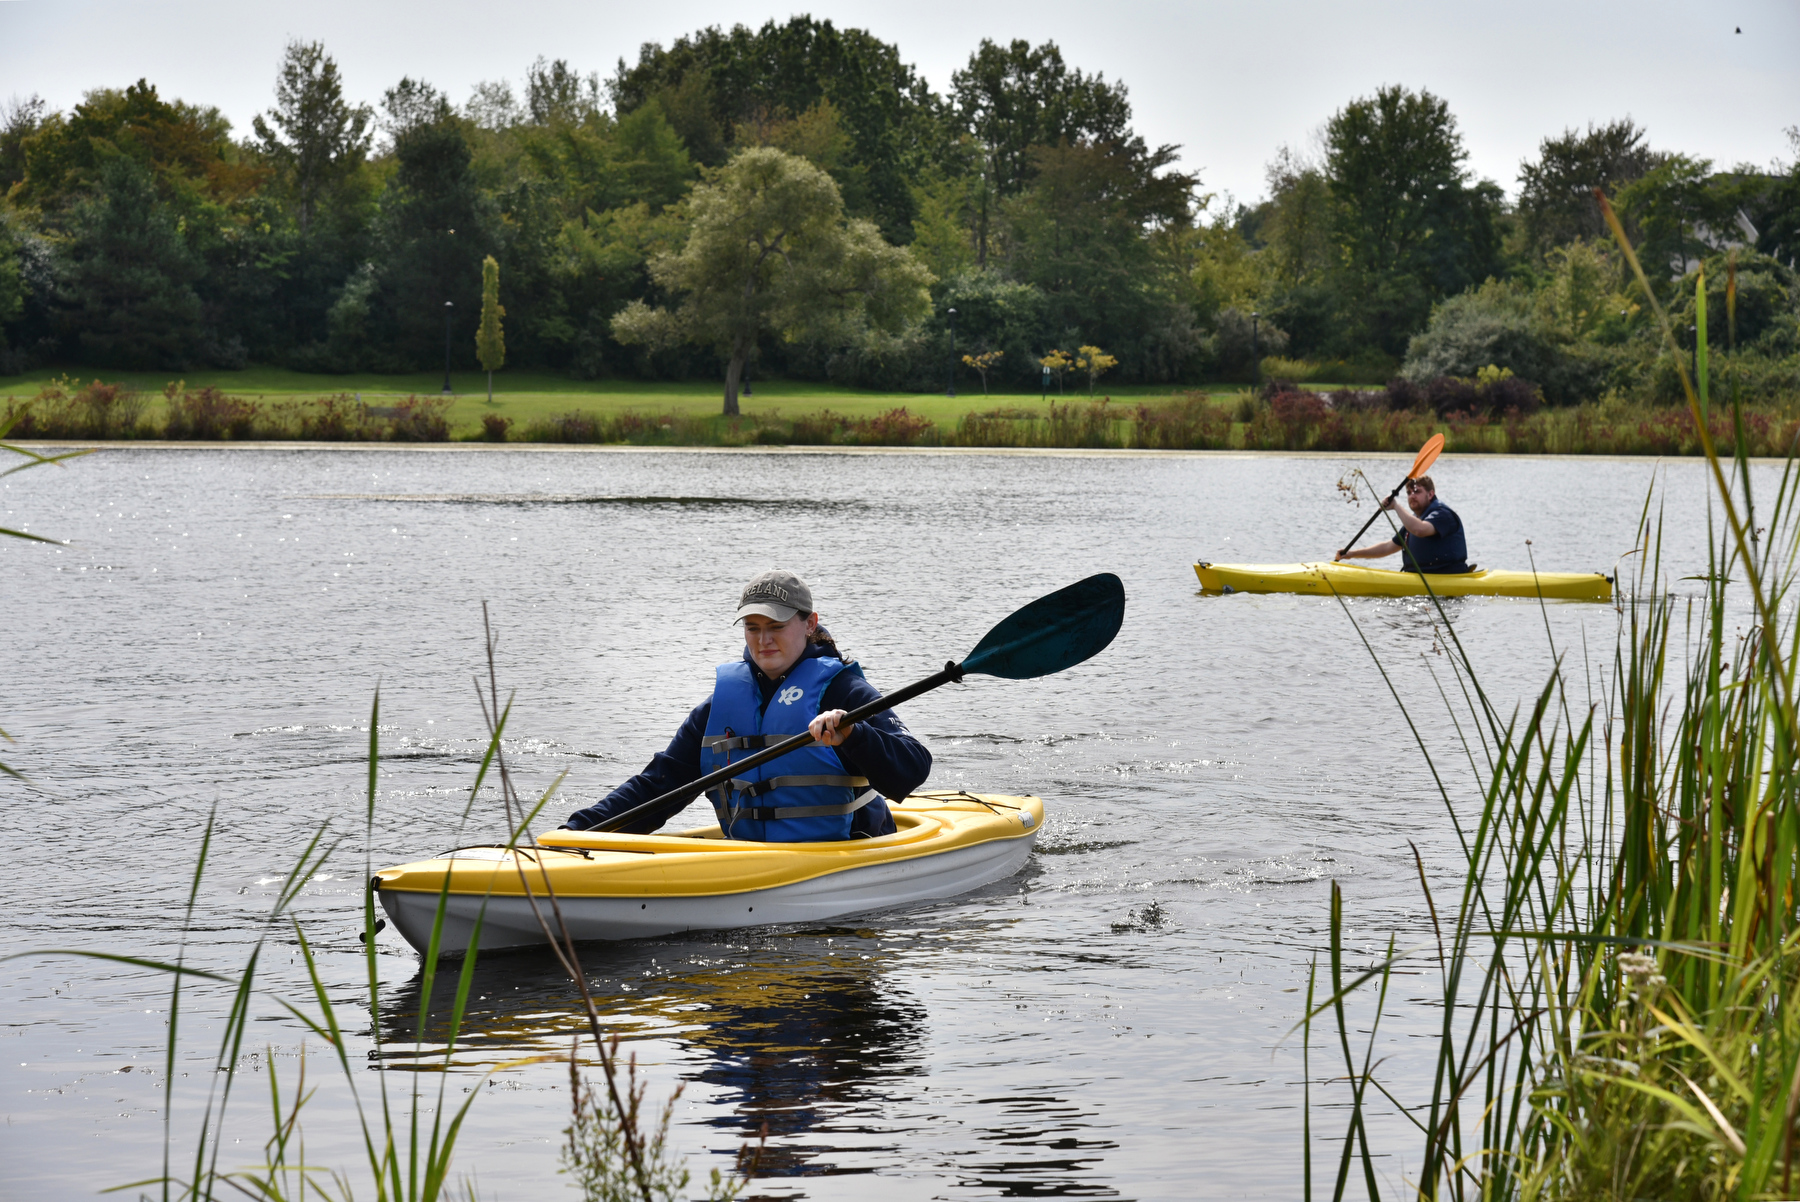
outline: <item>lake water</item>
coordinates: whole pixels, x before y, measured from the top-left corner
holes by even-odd
[[[1410,839],[1435,875],[1455,872],[1455,845],[1441,799],[1356,627],[1392,672],[1465,803],[1473,794],[1433,679],[1451,686],[1433,611],[1418,602],[1198,595],[1191,562],[1324,559],[1370,512],[1345,504],[1336,482],[1360,465],[1386,490],[1405,460],[1372,456],[870,454],[122,448],[0,480],[0,523],[73,541],[0,546],[0,607],[10,648],[0,694],[5,756],[38,786],[1,782],[8,909],[0,949],[81,948],[174,958],[201,828],[216,806],[219,829],[196,909],[189,962],[229,970],[242,963],[284,873],[322,821],[343,841],[298,905],[359,1062],[371,1045],[357,938],[365,870],[504,835],[491,795],[458,828],[483,738],[471,677],[481,668],[482,601],[498,630],[501,687],[518,691],[506,751],[528,792],[568,773],[544,826],[597,799],[660,748],[739,644],[729,618],[743,580],[777,563],[807,577],[826,623],[879,687],[899,687],[963,655],[992,623],[1025,601],[1099,570],[1119,573],[1130,597],[1124,631],[1099,659],[1039,682],[972,681],[916,699],[900,712],[936,756],[930,787],[1042,795],[1048,820],[1025,872],[974,894],[818,928],[764,928],[585,948],[593,990],[660,1097],[684,1082],[672,1140],[702,1175],[768,1129],[756,1197],[793,1199],[1297,1197],[1301,1177],[1299,1013],[1309,961],[1324,944],[1329,882],[1341,881],[1358,957],[1425,929]],[[71,1199],[159,1172],[167,979],[131,968],[65,958],[22,958],[0,975],[0,1194]],[[1660,478],[1670,577],[1705,567],[1705,478],[1694,463],[1464,457],[1433,470],[1483,565],[1609,571],[1632,544],[1646,490]],[[575,1197],[556,1167],[568,1103],[566,1065],[488,1066],[567,1050],[583,1026],[573,988],[545,953],[482,959],[466,1048],[446,1084],[453,1103],[478,1089],[456,1161],[487,1198]],[[338,1072],[275,999],[307,1000],[292,932],[272,934],[220,1165],[254,1165],[268,1131],[267,1068],[289,1083],[308,1048],[308,1162],[358,1169],[361,1149]],[[1618,618],[1611,606],[1477,599],[1451,604],[1457,631],[1502,707],[1540,689],[1556,645],[1597,668],[1609,662]],[[188,1131],[203,1109],[224,996],[198,984],[185,1000],[174,1125]],[[1401,986],[1386,1045],[1401,1079],[1432,1020]],[[418,1003],[417,957],[389,931],[379,961],[397,1015]],[[370,702],[380,685],[383,758],[372,846],[361,828]],[[1392,1128],[1382,1164],[1397,1187],[1418,1144]],[[398,1061],[389,1087],[439,1084]]]

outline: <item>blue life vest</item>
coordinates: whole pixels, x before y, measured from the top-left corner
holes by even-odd
[[[878,796],[865,778],[850,776],[835,750],[815,743],[750,770],[707,793],[727,838],[752,841],[805,842],[849,839],[853,813]],[[719,665],[702,747],[702,768],[707,774],[805,730],[819,711],[828,682],[849,666],[828,655],[800,660],[780,683],[765,710],[750,664],[740,661]]]

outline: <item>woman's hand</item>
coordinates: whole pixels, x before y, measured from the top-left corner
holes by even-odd
[[[838,747],[846,741],[854,729],[854,724],[840,725],[841,720],[846,716],[846,711],[839,709],[821,713],[809,723],[809,732],[818,743],[828,747]]]

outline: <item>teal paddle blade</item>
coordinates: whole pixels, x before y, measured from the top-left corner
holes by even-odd
[[[963,671],[1011,679],[1025,679],[1051,675],[1089,659],[1109,645],[1122,625],[1126,598],[1121,579],[1112,573],[1100,573],[1047,595],[1019,609],[991,629],[960,666]]]

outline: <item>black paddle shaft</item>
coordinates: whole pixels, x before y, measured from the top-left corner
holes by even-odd
[[[697,791],[701,793],[732,778],[742,772],[761,765],[815,742],[810,732],[802,732],[746,758],[701,777],[696,781],[613,816],[587,829],[600,833],[617,831],[637,819],[649,817],[665,808],[671,809],[686,805]],[[941,671],[846,713],[837,726],[841,730],[884,712],[947,683],[960,682],[965,674],[959,664],[951,660]]]
[[[1376,510],[1340,552],[1340,556],[1347,554],[1349,550],[1355,546],[1357,542],[1383,511],[1383,506],[1378,506]],[[1413,481],[1413,477],[1408,476],[1389,495],[1388,502],[1394,501],[1402,490]]]

